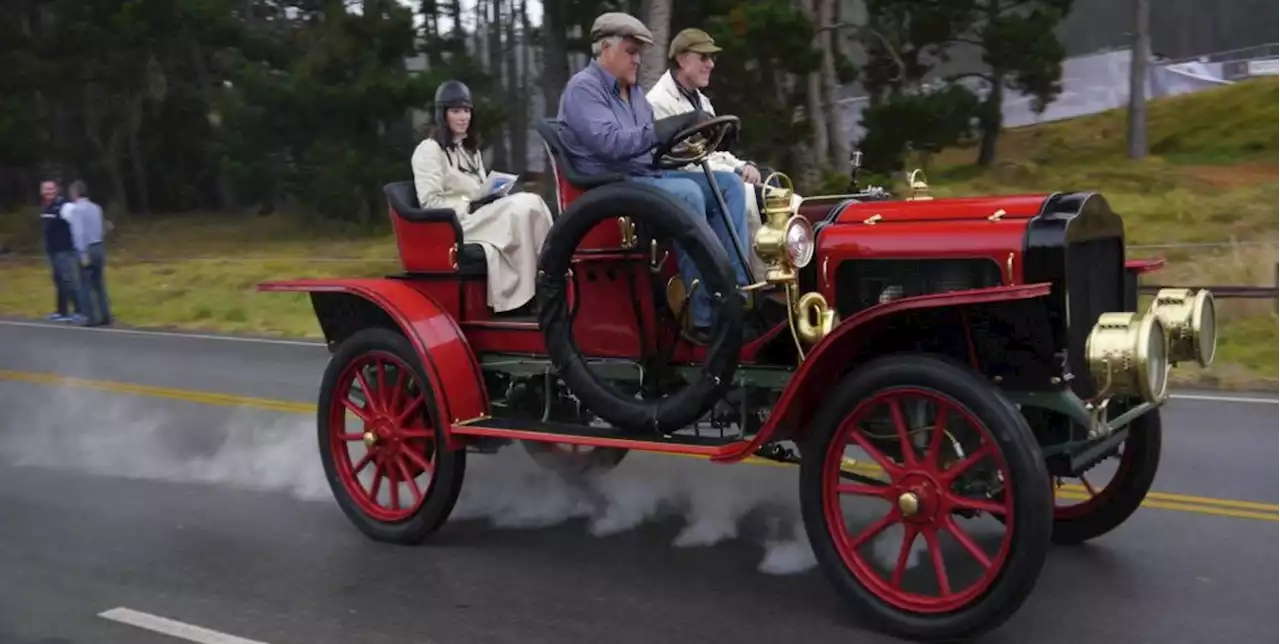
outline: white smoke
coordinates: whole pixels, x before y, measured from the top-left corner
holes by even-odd
[[[332,496],[319,461],[314,415],[291,416],[250,409],[226,409],[190,403],[159,403],[138,397],[86,390],[6,384],[0,391],[0,460],[17,465],[77,470],[97,475],[208,484],[284,493],[306,501],[329,501]],[[805,572],[816,564],[799,514],[797,468],[718,464],[699,459],[631,453],[617,468],[575,486],[539,467],[519,445],[491,455],[469,454],[464,488],[450,521],[486,520],[496,529],[535,529],[583,519],[590,535],[604,537],[637,528],[648,521],[684,521],[672,547],[707,547],[761,532],[762,559],[757,569],[770,575]],[[877,557],[891,566],[897,555],[898,539],[888,538],[877,544]],[[747,525],[763,525],[764,530],[744,530]],[[865,517],[868,524],[879,515]]]

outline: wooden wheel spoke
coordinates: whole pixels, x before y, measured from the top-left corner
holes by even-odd
[[[389,409],[398,409],[399,407],[402,390],[405,386],[405,373],[403,369],[397,366],[395,370],[396,372],[396,380],[391,390],[389,404]]]
[[[945,596],[951,594],[949,579],[943,559],[942,552],[937,536],[938,533],[936,528],[922,530],[922,533],[925,538],[937,579],[941,594]]]
[[[369,412],[376,410],[363,408],[358,406],[349,398],[343,398],[342,402],[345,408],[353,413],[364,423],[372,423],[373,419]],[[371,408],[372,404],[369,400],[367,393],[365,394],[365,404]]]
[[[992,565],[991,559],[967,534],[949,515],[942,515],[941,519],[943,527],[960,543],[962,547],[970,553],[974,558],[985,570],[989,570]]]
[[[385,475],[384,471],[384,467],[382,463],[378,462],[375,467],[374,477],[371,485],[370,498],[376,505],[378,493],[381,488],[382,481]]]
[[[896,510],[892,510],[867,528],[851,541],[850,548],[855,549],[881,533],[896,522],[898,517]]]
[[[860,447],[891,477],[895,479],[901,475],[902,467],[888,458],[886,455],[877,448],[861,433],[860,428],[856,427],[850,434],[854,441]]]
[[[920,531],[916,526],[908,523],[904,523],[904,537],[891,579],[891,584],[897,588],[901,588],[902,577],[905,572],[911,549]]]
[[[935,422],[925,454],[925,460],[928,469],[936,472],[940,470],[942,440],[946,433],[946,428],[948,420],[948,408],[939,404],[937,411]]]
[[[1079,475],[1079,479],[1082,485],[1088,493],[1090,497],[1098,496],[1094,487],[1091,485],[1083,474]]]
[[[338,435],[338,439],[344,441],[359,441],[363,440],[364,434],[362,433],[343,433]]]
[[[428,429],[402,429],[399,433],[402,438],[407,439],[419,439],[432,440],[434,436],[432,431]]]
[[[972,453],[960,462],[951,467],[942,470],[939,477],[944,485],[949,487],[954,482],[956,478],[963,474],[986,457],[993,455],[994,451],[989,444],[984,444],[983,447]]]
[[[890,487],[886,485],[874,485],[859,483],[843,482],[838,484],[836,490],[838,494],[848,494],[884,498],[890,492]]]
[[[378,400],[380,392],[372,390],[365,375],[363,368],[356,371],[356,378],[361,387],[361,390],[364,396],[366,406],[375,413],[383,412],[382,401]]]
[[[425,457],[410,449],[405,449],[402,453],[404,457],[411,461],[429,475],[431,475],[433,471],[433,466]]]
[[[1008,514],[1008,509],[1004,503],[997,502],[985,499],[977,499],[953,494],[948,497],[949,503],[955,508],[982,511],[994,515],[1004,516]]]
[[[891,399],[888,403],[890,410],[893,424],[899,440],[904,465],[909,468],[917,466],[917,458],[910,434],[910,429],[897,399]]]
[[[368,464],[374,460],[374,451],[368,451],[357,463],[353,465],[353,476],[358,476]]]
[[[402,409],[400,410],[396,420],[396,425],[403,427],[411,413],[419,407],[424,401],[424,394],[419,394]]]
[[[396,466],[404,480],[407,484],[413,497],[413,501],[415,506],[422,501],[422,494],[414,477],[412,476],[406,463],[405,456],[408,452],[403,452],[394,458]]]

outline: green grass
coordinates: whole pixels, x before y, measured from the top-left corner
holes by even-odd
[[[1069,190],[1099,190],[1125,219],[1129,244],[1267,242],[1263,245],[1225,245],[1209,248],[1133,250],[1131,257],[1165,256],[1168,267],[1148,277],[1146,283],[1273,285],[1277,253],[1277,120],[1277,81],[1269,78],[1207,92],[1153,102],[1150,109],[1152,157],[1135,163],[1124,158],[1124,111],[1011,130],[1002,135],[998,164],[984,171],[972,167],[973,150],[949,150],[932,160],[929,180],[937,196]],[[265,217],[206,214],[162,218],[114,217],[107,278],[119,322],[137,326],[316,338],[321,335],[308,300],[304,295],[258,293],[254,287],[262,281],[295,277],[376,276],[399,272],[396,247],[385,221],[370,230],[281,214]],[[1179,383],[1230,388],[1276,388],[1279,338],[1273,300],[1218,300],[1222,331],[1217,361],[1208,371],[1180,367],[1175,376]],[[0,247],[29,255],[27,260],[0,259],[0,314],[41,317],[52,309],[53,291],[48,270],[39,254],[38,220],[32,213],[0,215]],[[307,258],[339,258],[342,262],[316,262]]]

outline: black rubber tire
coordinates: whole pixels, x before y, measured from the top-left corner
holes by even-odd
[[[822,398],[826,400],[813,419],[802,456],[799,481],[803,517],[812,548],[824,573],[854,610],[879,631],[915,641],[953,641],[969,639],[998,628],[1020,608],[1035,587],[1049,551],[1052,522],[1052,499],[1048,475],[1035,437],[1020,412],[989,381],[946,358],[927,354],[896,354],[879,357],[847,374]],[[1014,535],[1004,567],[996,581],[983,595],[963,609],[939,615],[924,615],[907,612],[887,604],[859,582],[856,576],[846,567],[829,534],[823,503],[823,461],[844,418],[863,400],[881,389],[909,386],[935,390],[968,409],[990,430],[1010,470],[1008,474],[1016,491]]]
[[[549,356],[565,384],[591,412],[627,433],[669,432],[691,425],[727,393],[737,368],[743,333],[743,301],[728,254],[701,213],[695,214],[668,192],[646,184],[619,182],[592,189],[573,202],[554,223],[541,251],[537,290],[540,324]],[[698,286],[711,292],[717,321],[700,378],[688,386],[659,400],[641,401],[601,380],[589,367],[574,338],[568,306],[566,277],[575,251],[582,238],[599,222],[624,214],[630,215],[649,235],[677,242],[684,248],[701,273],[704,283]],[[590,315],[590,306],[580,306],[580,314]],[[722,294],[717,305],[715,293]]]
[[[1117,475],[1101,493],[1109,495],[1094,511],[1079,517],[1054,519],[1052,542],[1058,545],[1078,545],[1112,531],[1129,519],[1141,506],[1153,484],[1159,467],[1162,448],[1162,426],[1159,409],[1154,409],[1134,420],[1129,426],[1130,432],[1123,444],[1124,452],[1133,454],[1122,458],[1132,458],[1125,470],[1117,470]]]
[[[466,468],[466,449],[454,451],[447,449],[438,411],[433,396],[425,396],[424,400],[435,435],[435,468],[433,485],[418,510],[407,520],[396,522],[380,521],[364,513],[339,480],[329,442],[329,405],[339,383],[338,379],[351,361],[368,352],[377,351],[393,354],[410,366],[424,392],[431,386],[415,348],[401,333],[385,328],[369,328],[358,332],[341,343],[333,354],[324,373],[319,397],[317,434],[321,459],[325,474],[338,505],[350,521],[365,535],[376,541],[410,545],[420,543],[442,526],[455,506],[461,490]]]

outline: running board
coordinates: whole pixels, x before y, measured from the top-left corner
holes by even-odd
[[[455,436],[467,436],[617,448],[639,451],[697,455],[713,457],[740,452],[742,445],[751,441],[736,437],[715,437],[675,434],[668,436],[624,437],[607,428],[568,423],[545,422],[515,418],[485,418],[465,424],[452,424],[451,433]]]

